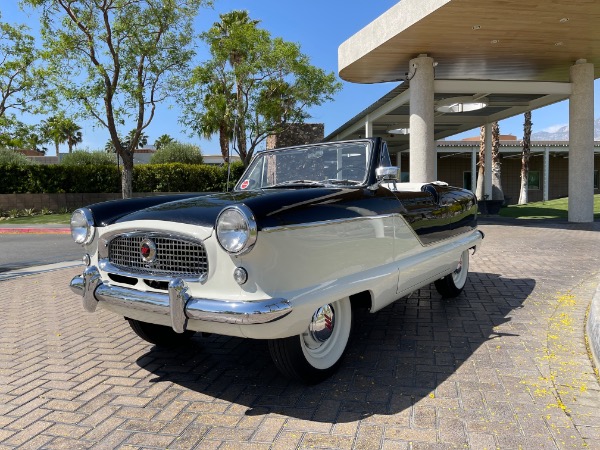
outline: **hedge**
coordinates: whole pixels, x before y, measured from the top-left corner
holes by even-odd
[[[120,175],[117,167],[101,165],[93,166],[33,165],[29,166],[0,165],[0,194],[27,193],[108,193],[121,191]],[[177,163],[134,166],[133,183],[133,192],[216,192],[225,190],[227,177],[227,166],[193,165]],[[244,169],[242,164],[234,163],[231,167],[230,185],[234,184],[240,177]]]

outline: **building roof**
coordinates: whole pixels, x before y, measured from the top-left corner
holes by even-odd
[[[408,70],[410,60],[425,52],[437,62],[436,79],[511,80],[550,81],[569,81],[569,68],[576,60],[584,58],[595,65],[595,78],[600,77],[600,1],[593,0],[402,0],[342,44],[338,52],[340,77],[345,80],[362,83],[403,80]]]

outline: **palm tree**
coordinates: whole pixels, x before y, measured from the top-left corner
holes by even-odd
[[[240,45],[241,40],[238,40],[236,35],[244,34],[250,30],[255,29],[260,21],[251,19],[247,11],[241,10],[235,10],[228,13],[220,15],[220,22],[215,23],[207,35],[211,36],[210,44],[220,46],[222,42],[227,42],[228,59],[230,64],[234,70],[235,75],[236,99],[236,105],[235,110],[238,120],[234,120],[235,128],[233,131],[237,140],[238,152],[244,161],[246,154],[246,134],[244,118],[246,113],[243,100],[244,90],[244,77],[243,70],[239,69],[245,62],[247,54],[247,50]],[[228,127],[221,123],[219,127],[221,150],[224,154],[223,146],[225,141],[224,136],[229,133]]]
[[[529,111],[524,114],[524,133],[522,143],[522,161],[520,187],[520,194],[518,204],[528,204],[528,189],[529,167],[529,161],[531,152],[530,147],[532,122],[531,117],[531,111]]]
[[[476,191],[476,196],[479,201],[484,201],[484,193],[485,163],[485,127],[483,124],[480,128],[480,146],[478,158],[478,169]]]
[[[148,141],[148,136],[142,131],[140,131],[138,140],[137,145],[135,148],[142,148],[146,146]],[[128,147],[129,147],[132,140],[134,140],[137,131],[138,130],[135,129],[131,130],[127,137],[124,141],[122,141],[123,146]]]
[[[209,67],[200,69],[205,73],[198,75],[204,79],[204,86],[206,86],[206,92],[204,100],[206,107],[205,111],[198,115],[197,119],[199,124],[198,131],[200,136],[208,139],[213,135],[218,133],[220,148],[224,162],[229,162],[229,145],[233,135],[234,122],[233,113],[235,97],[231,92],[231,85],[228,86],[226,78],[219,78],[219,71],[214,71]]]
[[[154,144],[154,145],[157,150],[166,145],[175,142],[175,139],[171,137],[171,136],[167,134],[163,134],[157,138]]]
[[[78,143],[82,142],[82,138],[81,127],[78,125],[70,118],[65,117],[61,112],[60,114],[53,116],[42,122],[41,128],[41,132],[45,139],[54,143],[57,156],[59,152],[59,145],[66,142],[69,148],[69,153],[71,153],[73,148]]]
[[[48,142],[53,142],[55,145],[56,155],[59,156],[59,145],[67,141],[62,129],[62,121],[64,117],[61,115],[56,115],[52,116],[46,120],[42,121],[40,128],[43,138]]]
[[[66,119],[63,123],[63,127],[62,129],[66,137],[66,141],[69,149],[69,153],[72,153],[73,147],[82,142],[82,136],[81,127],[79,126],[70,119]]]
[[[496,120],[492,125],[492,200],[504,200],[504,196],[501,181],[501,173],[500,150],[499,152],[500,144],[500,131],[498,122]]]

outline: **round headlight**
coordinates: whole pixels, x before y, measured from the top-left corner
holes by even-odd
[[[92,241],[94,234],[93,218],[90,210],[86,208],[76,209],[72,215],[70,223],[72,237],[77,244],[88,244]]]
[[[220,244],[227,252],[235,254],[241,254],[250,250],[256,241],[257,229],[254,218],[250,209],[243,205],[226,208],[222,210],[217,219],[216,228],[217,239]]]

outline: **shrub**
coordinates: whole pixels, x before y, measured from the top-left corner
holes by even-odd
[[[18,166],[31,165],[35,163],[29,159],[24,155],[14,150],[4,148],[0,148],[0,165],[13,165]]]
[[[71,153],[65,154],[59,163],[66,166],[78,166],[111,165],[116,165],[116,156],[103,151],[95,151],[91,152],[82,150],[77,150]]]
[[[182,163],[183,164],[203,164],[203,159],[200,148],[196,145],[174,142],[165,145],[156,151],[150,160],[150,164]]]
[[[121,192],[120,175],[116,165],[84,165],[80,166],[60,165],[36,165],[25,166],[0,165],[2,180],[0,184],[0,194],[25,193],[100,193]],[[226,190],[227,166],[194,165],[177,163],[169,164],[147,165],[134,166],[133,183],[134,192],[220,192]],[[230,184],[231,189],[239,179],[244,168],[241,163],[235,163],[231,165]]]

